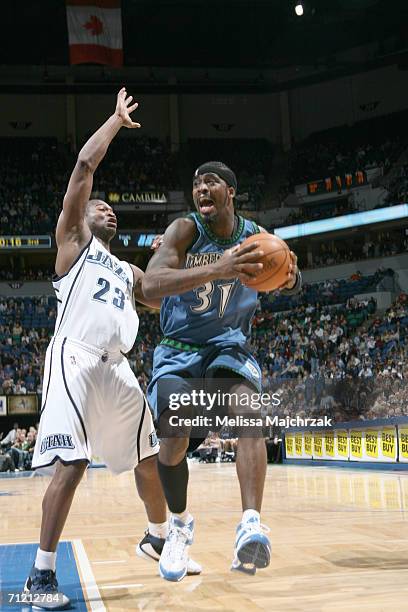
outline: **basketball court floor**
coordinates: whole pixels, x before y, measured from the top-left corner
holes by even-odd
[[[135,545],[142,536],[146,523],[143,506],[137,497],[132,473],[114,477],[104,469],[89,469],[77,493],[58,553],[58,576],[60,584],[73,601],[73,610],[123,611],[131,610],[192,612],[252,610],[348,612],[355,611],[408,611],[408,474],[399,473],[303,466],[268,466],[266,489],[262,519],[270,527],[273,553],[270,567],[252,576],[230,571],[235,528],[240,518],[239,491],[233,464],[193,464],[191,465],[189,506],[196,519],[196,537],[191,554],[204,568],[201,576],[187,577],[180,583],[165,582],[158,575],[157,564],[144,561],[135,555]],[[0,552],[1,612],[29,610],[17,597],[33,562],[40,525],[41,500],[48,482],[46,477],[0,478]]]

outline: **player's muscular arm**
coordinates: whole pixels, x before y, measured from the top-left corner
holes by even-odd
[[[90,238],[90,232],[85,222],[85,211],[92,189],[94,172],[105,155],[110,143],[122,125],[119,117],[112,115],[86,143],[79,153],[77,161],[69,181],[63,204],[63,208],[58,221],[56,233],[57,246],[70,239],[76,242],[84,242]]]
[[[142,287],[142,281],[145,274],[142,270],[135,266],[130,264],[133,272],[134,282],[134,296],[136,301],[145,305],[151,308],[160,309],[161,305],[161,298],[148,298],[144,295]]]
[[[69,266],[80,250],[90,238],[90,231],[85,222],[85,209],[91,193],[93,182],[93,175],[99,164],[104,157],[111,142],[122,126],[130,128],[140,127],[140,124],[133,122],[129,114],[137,108],[137,103],[131,105],[132,97],[127,98],[126,89],[122,88],[118,94],[115,112],[88,140],[79,153],[78,158],[70,179],[63,203],[63,209],[58,220],[56,231],[56,240],[59,251],[57,258],[57,268],[63,269]]]
[[[164,234],[163,242],[150,261],[142,281],[142,290],[145,297],[152,298],[157,298],[184,293],[213,280],[234,278],[238,277],[245,281],[252,277],[262,268],[262,264],[256,263],[262,255],[258,248],[258,242],[247,247],[230,249],[215,263],[189,269],[181,269],[185,261],[186,252],[193,242],[195,235],[195,223],[189,219],[178,219],[171,224]]]

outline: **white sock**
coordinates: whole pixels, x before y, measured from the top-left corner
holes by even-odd
[[[149,520],[148,525],[148,530],[151,535],[155,537],[164,539],[167,537],[168,533],[168,521],[166,521],[162,523],[151,523]]]
[[[258,522],[260,522],[260,513],[257,511],[253,509],[248,509],[243,512],[242,519],[242,523],[246,522],[250,520],[254,520],[254,519]]]
[[[172,513],[173,516],[180,520],[185,524],[187,524],[192,518],[187,508],[186,510],[181,513]]]
[[[56,552],[52,552],[44,551],[38,548],[36,556],[36,559],[34,564],[37,569],[42,570],[51,570],[55,572],[56,566]]]

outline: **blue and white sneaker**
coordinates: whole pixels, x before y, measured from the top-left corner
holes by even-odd
[[[255,518],[252,518],[247,521],[238,525],[236,532],[236,537],[234,554],[234,558],[231,569],[254,575],[258,569],[267,567],[270,563],[271,547],[270,541],[266,534],[270,529],[263,525]]]
[[[159,562],[165,542],[165,538],[161,538],[153,536],[146,529],[144,537],[138,544],[136,548],[136,554],[143,559],[150,561]],[[187,568],[187,575],[199,575],[202,571],[202,567],[196,562],[193,559],[189,558]]]
[[[70,605],[70,601],[68,597],[59,591],[55,572],[51,570],[40,570],[33,566],[29,576],[26,581],[24,588],[23,596],[25,596],[25,601],[35,610],[60,610],[65,609]]]
[[[194,527],[194,520],[191,518],[189,522],[185,524],[181,520],[171,516],[169,523],[169,532],[162,550],[159,563],[159,572],[161,577],[170,581],[181,581],[187,573],[189,557],[188,552],[189,547],[193,543]]]

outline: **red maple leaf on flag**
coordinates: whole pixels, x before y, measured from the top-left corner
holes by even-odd
[[[83,27],[90,31],[92,35],[92,36],[96,36],[100,35],[103,31],[103,24],[101,20],[96,16],[95,15],[91,15],[89,21],[86,22]]]

